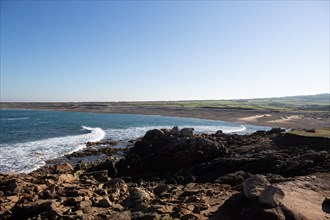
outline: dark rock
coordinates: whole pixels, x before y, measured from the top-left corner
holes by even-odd
[[[108,170],[98,170],[100,171],[96,171],[84,173],[81,175],[82,177],[85,176],[91,176],[96,180],[100,182],[105,182],[109,180],[108,174]]]
[[[140,140],[144,143],[147,143],[156,141],[162,137],[163,137],[164,133],[163,131],[156,129],[151,130],[147,131],[143,138]]]
[[[99,200],[97,204],[98,208],[99,207],[107,208],[112,207],[112,203],[108,198],[104,198],[100,200]]]
[[[171,135],[176,136],[180,136],[181,134],[181,133],[177,126],[176,126],[172,128],[170,132]]]
[[[322,210],[326,213],[330,213],[330,198],[327,198],[327,197],[323,200],[322,205]]]
[[[158,186],[154,188],[154,192],[156,195],[160,195],[161,194],[164,192],[165,192],[170,189],[170,186],[166,184],[162,185],[158,185]]]
[[[233,187],[239,185],[241,185],[245,180],[251,176],[251,174],[247,173],[246,173],[243,171],[236,171],[238,172],[231,173],[221,177],[217,178],[214,182],[224,184],[228,184]]]
[[[301,220],[305,219],[303,216],[293,212],[293,211],[282,205],[275,208],[267,208],[261,205],[258,200],[254,199],[248,199],[242,192],[233,196],[227,200],[219,209],[216,215],[215,214],[215,219],[239,220],[265,220],[263,219],[272,220],[284,220],[288,219],[297,220]]]
[[[181,128],[180,134],[181,132],[181,136],[186,137],[191,137],[189,138],[193,137],[194,133],[193,135],[194,129],[195,128],[183,128],[182,130]]]
[[[278,146],[282,148],[288,148],[290,149],[294,147],[300,147],[305,148],[311,150],[320,151],[324,150],[327,151],[329,150],[328,146],[330,146],[330,138],[320,137],[313,137],[301,136],[289,133],[285,133],[279,135],[274,138],[274,143]]]
[[[222,130],[218,130],[215,134],[217,136],[222,136],[224,134]]]

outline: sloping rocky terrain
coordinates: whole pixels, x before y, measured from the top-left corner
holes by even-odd
[[[210,135],[205,134],[195,135],[192,128],[179,129],[175,127],[170,130],[149,130],[141,140],[135,140],[130,148],[122,150],[123,157],[117,162],[111,155],[121,150],[111,149],[112,141],[107,150],[91,150],[98,143],[88,143],[88,149],[75,155],[69,155],[68,158],[79,156],[104,153],[109,155],[104,159],[89,163],[83,162],[75,163],[73,167],[68,163],[51,164],[29,174],[0,174],[0,219],[325,219],[330,218],[330,159],[329,152],[330,138],[308,138],[288,133],[281,129],[275,128],[269,131],[260,131],[247,135],[225,134],[220,131]]]

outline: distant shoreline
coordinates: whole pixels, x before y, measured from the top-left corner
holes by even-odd
[[[330,127],[330,121],[329,112],[297,111],[282,111],[260,110],[229,109],[207,108],[172,107],[160,106],[145,106],[137,104],[133,105],[129,103],[96,103],[90,102],[92,103],[0,103],[0,110],[43,110],[58,111],[81,112],[106,113],[140,114],[145,115],[156,115],[180,117],[204,119],[214,120],[218,120],[243,124],[248,124],[272,127],[281,127],[289,129],[300,128],[304,128],[309,129],[313,128]]]

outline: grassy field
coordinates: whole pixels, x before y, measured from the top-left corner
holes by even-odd
[[[325,137],[330,138],[330,128],[317,128],[319,129],[311,130],[294,130],[290,131],[290,133],[301,136],[314,137]]]
[[[229,100],[208,100],[174,101],[150,102],[130,102],[129,104],[133,105],[154,106],[172,107],[201,108],[211,108],[230,109],[263,110],[285,111],[300,110],[325,111],[330,111],[330,99],[329,101],[330,94],[320,94],[318,95],[302,96],[298,96],[275,98],[253,99]]]

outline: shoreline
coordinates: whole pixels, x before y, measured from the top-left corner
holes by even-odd
[[[49,103],[45,104],[31,103],[1,103],[0,110],[37,110],[54,111],[77,112],[103,113],[108,114],[110,113],[125,114],[158,115],[163,116],[180,117],[213,120],[243,124],[247,124],[270,127],[280,127],[288,129],[310,129],[326,127],[330,127],[330,116],[329,112],[292,111],[284,112],[265,110],[253,110],[231,109],[220,109],[198,108],[177,107],[177,108],[170,107],[146,106],[111,105],[100,108],[97,104],[85,106],[81,104],[76,104],[77,106],[73,109],[66,106],[66,103]]]
[[[255,219],[256,213],[264,219],[269,217],[269,210],[277,220],[284,216],[291,219],[327,219],[330,215],[328,211],[330,194],[328,183],[330,179],[328,159],[330,158],[328,148],[330,139],[315,137],[311,139],[285,132],[278,128],[242,136],[218,132],[214,134],[194,134],[192,128],[184,128],[180,130],[176,127],[172,129],[150,130],[140,139],[133,142],[131,147],[125,151],[125,156],[118,161],[113,158],[117,151],[111,148],[111,141],[102,153],[106,153],[108,157],[92,162],[79,161],[74,167],[67,162],[49,164],[28,174],[0,174],[0,199],[3,203],[0,209],[0,219],[57,219],[208,219],[235,219],[236,214],[246,210],[239,219]],[[256,179],[264,181],[263,192],[270,185],[282,194],[273,205],[245,196],[246,184],[255,180],[254,184],[261,184]],[[73,159],[99,154],[98,146],[104,143],[88,143],[88,151],[69,155]]]

